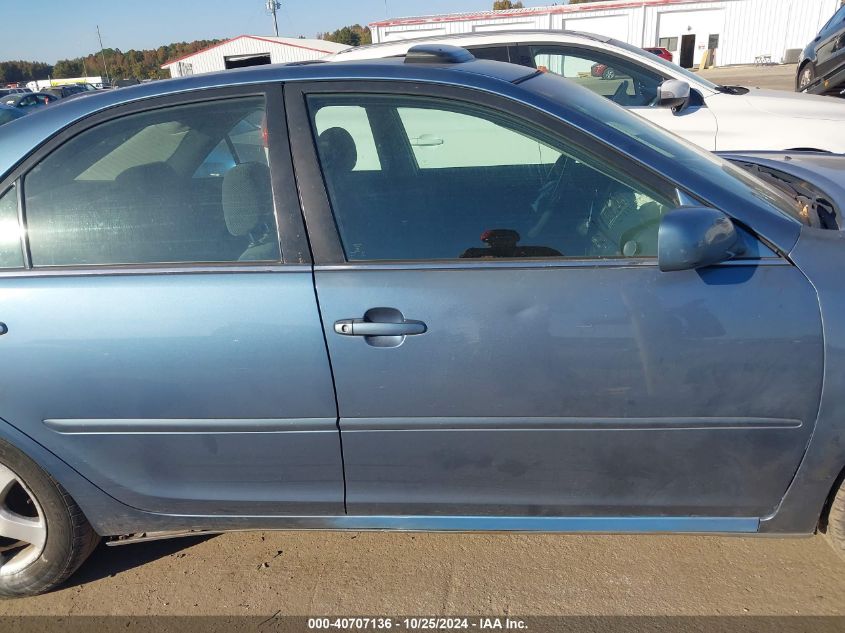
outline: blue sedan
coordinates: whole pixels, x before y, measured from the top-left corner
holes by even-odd
[[[842,218],[711,154],[700,151],[575,84],[530,68],[476,59],[460,48],[413,48],[404,60],[257,67],[143,85],[65,102],[0,130],[0,491],[0,595],[43,593],[67,579],[102,536],[130,543],[153,535],[236,529],[371,529],[810,534],[823,522],[836,549],[845,549],[845,491],[838,488],[845,464],[845,307]]]

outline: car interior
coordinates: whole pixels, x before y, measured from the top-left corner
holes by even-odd
[[[186,262],[275,261],[280,259],[274,216],[271,183],[263,133],[264,99],[247,98],[161,109],[109,121],[84,132],[53,152],[26,176],[26,212],[34,266]]]
[[[411,133],[403,125],[409,123],[408,109],[373,98],[372,103],[354,106],[366,112],[365,124],[353,119],[343,100],[321,97],[310,100],[319,156],[348,260],[389,260],[542,257],[655,257],[658,220],[674,204],[654,193],[637,191],[624,174],[598,170],[566,148],[556,147],[554,139],[533,137],[502,116],[479,108],[457,108],[463,118],[449,129],[448,116],[443,118],[443,127],[420,127]],[[439,105],[416,100],[408,106],[451,114]],[[418,121],[437,126],[437,116],[417,117]],[[338,110],[334,117],[320,117],[320,113]],[[473,130],[473,119],[481,123]]]

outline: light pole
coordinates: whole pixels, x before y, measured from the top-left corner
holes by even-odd
[[[267,0],[266,6],[267,10],[273,17],[274,29],[275,36],[278,37],[279,33],[277,17],[277,12],[281,7],[281,3],[277,0]]]
[[[110,83],[110,79],[106,62],[102,40],[99,28],[97,24],[97,33],[100,45],[101,51],[101,55],[107,82]]]

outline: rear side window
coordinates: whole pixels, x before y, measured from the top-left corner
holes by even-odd
[[[0,269],[20,268],[24,266],[18,210],[17,193],[16,187],[12,187],[0,196]]]
[[[280,257],[267,155],[262,131],[265,109],[262,96],[161,108],[108,121],[79,134],[54,151],[26,175],[26,219],[33,267],[60,266],[254,261],[278,261]],[[200,179],[194,177],[220,144],[237,148],[230,160],[213,172],[221,177]]]

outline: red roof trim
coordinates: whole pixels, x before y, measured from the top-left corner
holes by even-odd
[[[608,0],[610,1],[573,5],[561,5],[494,11],[484,11],[473,13],[411,17],[392,19],[370,23],[369,27],[380,27],[419,24],[433,24],[482,19],[503,19],[548,14],[557,14],[631,8],[677,4],[686,4],[696,2],[714,2],[719,0]]]
[[[240,36],[263,41],[269,42],[275,44],[276,44],[320,52],[328,54],[336,52],[336,51],[320,49],[308,46],[306,46],[289,42],[282,42],[275,40],[263,37],[257,36],[248,36]],[[296,39],[295,37],[290,39]]]
[[[319,49],[312,47],[295,44],[287,42],[283,42],[258,36],[246,35],[240,35],[211,46],[177,58],[168,61],[162,64],[162,68],[171,65],[198,54],[206,52],[244,38],[259,40],[275,44],[314,51],[329,54],[337,51]]]

